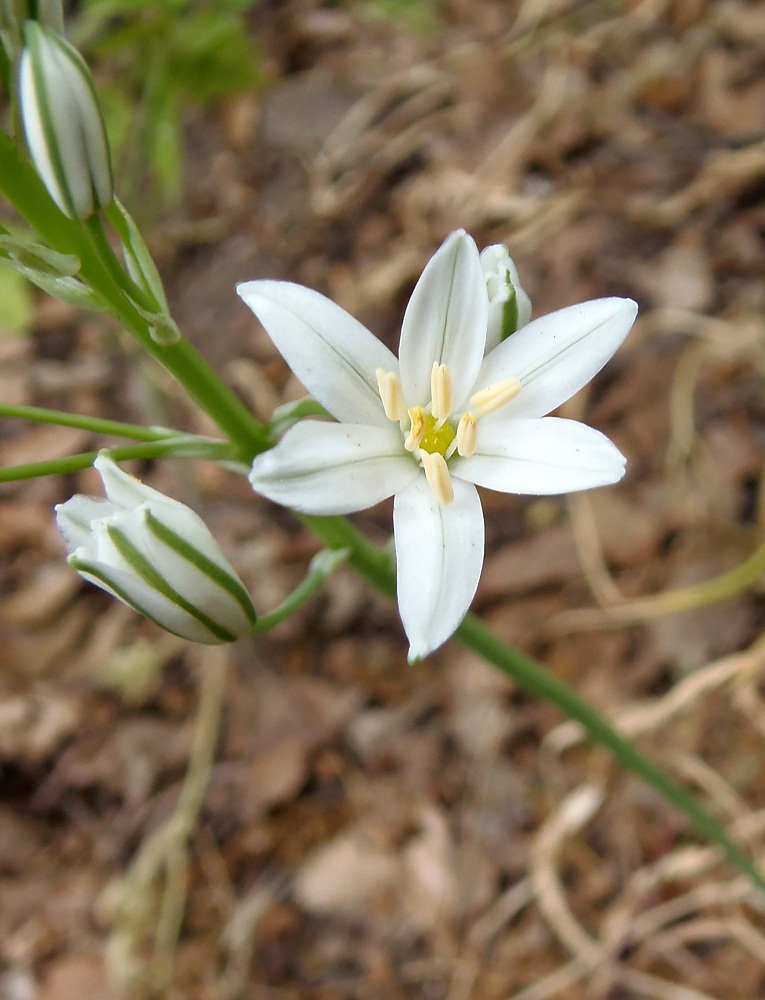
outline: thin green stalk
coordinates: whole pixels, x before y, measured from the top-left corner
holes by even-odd
[[[129,290],[129,297],[147,312],[156,311],[156,304],[148,300],[143,291],[123,269],[108,240],[100,217],[95,215],[86,220],[85,227],[95,252],[107,269],[115,285],[122,290]]]
[[[151,442],[181,436],[183,432],[173,429],[153,428],[121,422],[40,407],[9,404],[0,402],[0,417],[20,419],[31,422],[78,428],[95,433],[141,441]]]
[[[258,618],[251,632],[252,635],[262,634],[269,631],[289,618],[311,598],[336,568],[348,558],[349,553],[348,549],[326,549],[315,556],[304,579],[292,593],[273,611]]]
[[[701,806],[693,794],[681,786],[666,772],[647,758],[632,744],[618,733],[600,713],[536,661],[502,642],[477,618],[469,614],[455,634],[456,638],[522,687],[552,703],[584,728],[592,740],[606,747],[622,765],[642,778],[688,818],[701,836],[720,847],[732,864],[746,874],[758,888],[765,891],[765,879],[743,849],[727,833],[723,825]],[[372,544],[348,521],[340,517],[323,518],[301,515],[300,520],[329,546],[343,546],[349,550],[348,562],[370,583],[385,594],[395,595],[396,587],[395,572],[386,554]]]
[[[152,339],[148,323],[135,308],[118,282],[118,275],[101,260],[92,243],[85,226],[66,217],[53,203],[33,167],[20,157],[12,142],[0,132],[0,189],[19,213],[50,247],[62,253],[74,254],[81,262],[80,276],[101,294],[115,318],[139,341],[143,348],[166,368],[239,449],[241,458],[248,461],[271,445],[270,434],[186,339],[170,345],[160,345]]]
[[[377,546],[368,541],[364,535],[349,521],[343,517],[320,517],[311,515],[299,514],[298,518],[307,527],[329,548],[348,550],[347,562],[369,582],[383,593],[394,598],[396,594],[396,576],[394,567],[388,554]]]
[[[231,448],[227,443],[192,437],[168,438],[131,446],[110,448],[109,452],[116,462],[134,459],[142,460],[162,457],[169,458],[206,458],[211,460],[224,462],[232,459]],[[65,457],[20,465],[0,469],[0,484],[58,474],[67,474],[91,467],[98,456],[98,450]]]

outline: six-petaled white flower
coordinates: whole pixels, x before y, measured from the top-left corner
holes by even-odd
[[[338,422],[304,421],[289,430],[275,448],[255,458],[250,477],[254,489],[271,500],[305,513],[331,515],[362,510],[394,494],[394,526],[399,610],[410,644],[410,660],[420,659],[442,644],[457,628],[475,595],[484,557],[484,522],[476,485],[509,493],[556,494],[609,484],[623,477],[625,459],[602,433],[572,420],[545,416],[585,385],[617,350],[634,321],[637,306],[629,299],[605,298],[566,308],[523,326],[485,355],[491,298],[496,298],[496,283],[515,276],[500,253],[482,262],[473,240],[462,230],[451,234],[426,267],[413,292],[403,319],[398,360],[376,337],[340,307],[313,290],[287,282],[264,280],[239,284],[238,293],[258,317],[296,376]]]

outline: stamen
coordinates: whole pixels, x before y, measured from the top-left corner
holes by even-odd
[[[409,409],[408,413],[411,423],[411,427],[408,435],[404,442],[405,449],[412,452],[418,447],[425,430],[425,421],[426,415],[424,410],[420,405]]]
[[[431,411],[436,420],[441,422],[447,419],[452,412],[453,404],[453,384],[449,370],[446,365],[434,361],[431,374]]]
[[[472,411],[467,411],[462,416],[458,424],[456,435],[456,448],[460,456],[465,457],[469,457],[474,454],[477,446],[478,432],[478,427],[476,415]]]
[[[499,409],[516,397],[522,389],[522,384],[518,378],[510,376],[495,383],[480,391],[471,397],[470,402],[475,412],[475,417],[482,417]]]
[[[447,464],[443,456],[438,453],[431,453],[423,451],[420,456],[427,481],[438,503],[449,504],[454,498],[454,491]]]
[[[406,411],[400,379],[396,372],[387,372],[381,368],[377,368],[376,373],[379,393],[381,398],[385,414],[388,419],[394,421],[400,421],[405,417]]]

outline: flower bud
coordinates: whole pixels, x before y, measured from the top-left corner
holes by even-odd
[[[78,495],[56,507],[57,523],[70,548],[69,564],[84,577],[168,631],[193,641],[209,644],[229,642],[249,633],[257,617],[243,584],[202,521],[190,508],[147,486],[118,467],[105,451],[93,463],[102,477],[107,499]]]
[[[489,318],[485,353],[489,353],[492,349],[518,329],[528,323],[531,315],[531,302],[529,297],[520,285],[516,267],[506,248],[502,243],[486,247],[480,255],[486,279],[489,299]]]
[[[91,75],[79,53],[61,36],[33,21],[28,21],[24,29],[26,45],[20,61],[18,90],[21,116],[32,160],[51,197],[69,218],[86,219],[100,209],[108,207],[113,199],[113,183],[107,135]]]

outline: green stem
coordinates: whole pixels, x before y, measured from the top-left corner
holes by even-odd
[[[259,617],[251,632],[255,636],[269,631],[290,617],[312,597],[332,572],[349,557],[348,549],[327,549],[317,554],[311,562],[308,573],[298,586],[274,611]]]
[[[144,460],[162,457],[169,458],[205,458],[216,461],[228,461],[232,459],[231,448],[228,444],[207,439],[184,436],[180,438],[168,438],[131,446],[110,448],[109,451],[115,461],[124,461],[132,459]],[[14,466],[0,469],[0,484],[51,475],[72,473],[92,466],[99,453],[97,450],[58,459],[54,459]]]
[[[722,824],[700,805],[694,796],[617,732],[600,713],[536,661],[497,639],[483,623],[469,614],[455,634],[456,638],[522,687],[552,703],[584,728],[592,740],[606,747],[622,765],[650,784],[669,802],[686,815],[701,835],[721,848],[732,864],[746,874],[758,888],[765,891],[765,879],[743,849],[730,838]],[[387,555],[371,543],[345,518],[323,518],[301,515],[301,521],[330,546],[348,548],[348,561],[368,582],[387,595],[396,595],[395,572]]]
[[[327,547],[333,549],[347,549],[349,554],[347,558],[348,564],[352,567],[378,590],[388,596],[396,598],[396,576],[394,567],[388,554],[377,546],[368,541],[364,535],[349,521],[343,517],[323,517],[302,514],[296,515],[303,524],[325,543]]]
[[[81,261],[80,277],[104,298],[111,312],[151,355],[167,369],[239,449],[242,460],[249,461],[258,453],[271,446],[270,434],[185,338],[171,345],[160,345],[152,339],[148,323],[131,303],[116,273],[101,258],[94,247],[86,226],[68,218],[54,205],[33,167],[21,158],[9,138],[0,132],[0,189],[19,213],[50,247],[62,253],[73,254]]]
[[[121,422],[40,407],[9,404],[0,402],[0,417],[20,419],[31,422],[78,428],[95,433],[141,441],[151,442],[181,436],[183,432],[171,429],[153,428]]]
[[[128,293],[130,298],[137,302],[139,306],[149,313],[157,310],[156,304],[148,300],[142,289],[137,285],[122,267],[110,244],[99,216],[93,215],[85,221],[85,228],[90,238],[94,251],[107,269],[115,286]]]

